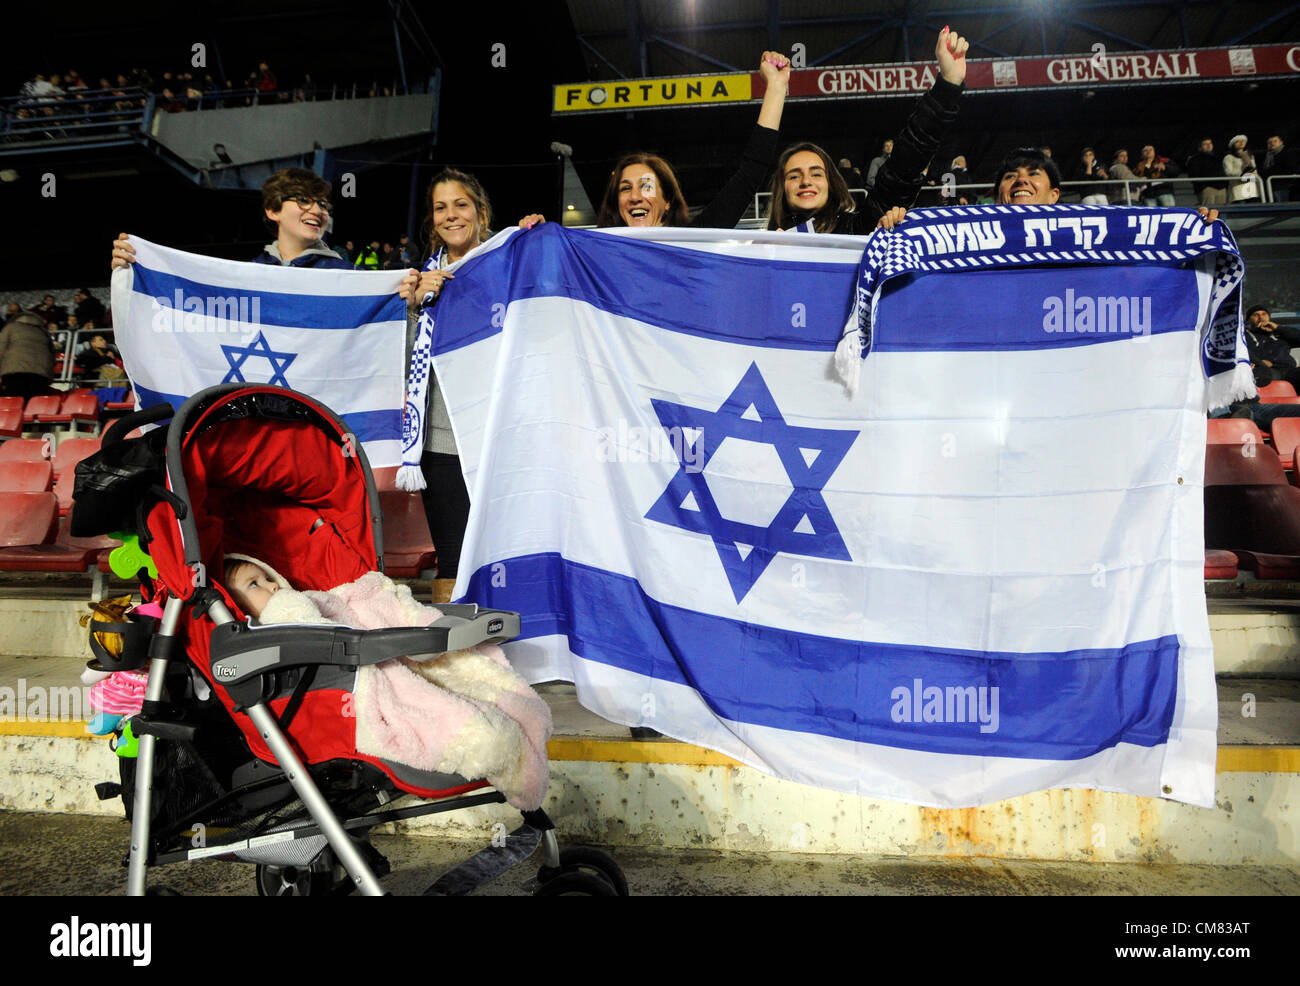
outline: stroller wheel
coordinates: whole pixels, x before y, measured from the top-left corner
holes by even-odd
[[[256,883],[259,896],[326,896],[334,892],[334,854],[325,848],[308,866],[284,866],[260,864],[256,867]]]
[[[611,856],[601,850],[589,847],[571,847],[560,850],[560,866],[555,868],[544,866],[538,870],[538,879],[543,884],[548,883],[560,875],[573,872],[586,873],[603,878],[615,891],[616,895],[629,896],[628,884],[622,870]]]
[[[612,884],[603,876],[573,868],[575,869],[560,872],[551,879],[541,883],[534,892],[534,896],[556,896],[567,895],[590,896],[618,896],[617,892]]]

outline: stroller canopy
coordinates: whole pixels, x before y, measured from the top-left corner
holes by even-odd
[[[164,584],[175,597],[188,598],[196,588],[221,580],[222,557],[233,552],[264,559],[299,589],[329,589],[382,567],[382,532],[377,493],[361,444],[328,408],[304,395],[277,387],[229,385],[207,389],[186,402],[170,423],[167,443],[167,482],[176,502],[155,504],[149,512],[150,550]]]

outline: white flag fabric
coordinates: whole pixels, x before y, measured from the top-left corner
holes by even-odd
[[[177,408],[192,394],[216,384],[232,382],[269,383],[302,392],[328,405],[363,445],[372,468],[399,465],[406,328],[406,304],[395,294],[405,271],[372,272],[284,267],[209,258],[178,251],[131,236],[137,262],[113,273],[111,292],[115,337],[141,409],[165,401]]]
[[[452,418],[473,503],[455,596],[523,614],[523,635],[506,652],[529,680],[572,680],[583,705],[609,719],[709,747],[780,777],[852,793],[945,807],[970,806],[1052,787],[1086,787],[1213,804],[1218,710],[1203,582],[1202,492],[1207,384],[1201,356],[1212,325],[1216,254],[1092,267],[1082,255],[1061,268],[965,269],[956,264],[888,281],[873,297],[871,348],[852,396],[832,369],[832,356],[853,302],[864,239],[718,231],[585,232],[548,225],[500,236],[464,264],[438,302],[435,363]]]

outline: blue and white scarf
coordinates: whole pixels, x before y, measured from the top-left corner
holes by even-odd
[[[403,413],[402,432],[402,463],[395,480],[398,487],[410,491],[424,490],[426,484],[421,467],[432,366],[431,360],[433,344],[434,321],[431,307],[437,296],[430,291],[422,299],[415,340],[412,348]],[[439,270],[447,268],[445,247],[439,247],[425,264],[423,271]]]
[[[1246,270],[1231,232],[1221,220],[1207,225],[1194,210],[1070,205],[991,205],[909,211],[907,221],[891,230],[877,230],[871,237],[862,258],[853,305],[833,360],[836,372],[851,394],[856,390],[862,361],[870,350],[875,313],[882,288],[891,278],[916,272],[1042,265],[1133,265],[1182,266],[1199,257],[1216,254],[1208,326],[1203,326],[1202,364],[1208,385],[1208,404],[1213,409],[1256,394],[1243,334],[1240,286]]]

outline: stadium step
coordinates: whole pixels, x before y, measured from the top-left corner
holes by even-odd
[[[1220,740],[1215,808],[1201,809],[1166,800],[1082,789],[1038,792],[978,808],[944,810],[844,795],[770,777],[712,751],[666,738],[634,741],[625,727],[602,719],[579,706],[571,684],[540,685],[555,719],[556,733],[550,744],[552,783],[546,807],[567,839],[601,844],[759,852],[858,853],[887,856],[1026,859],[1076,861],[1295,865],[1300,862],[1300,660],[1300,604],[1212,599],[1209,615],[1219,679]],[[9,768],[0,779],[0,809],[121,816],[120,801],[97,802],[93,784],[117,778],[116,760],[105,739],[84,734],[84,692],[77,679],[87,657],[85,631],[76,624],[86,599],[12,594],[0,599],[0,689],[10,689],[10,706],[0,708],[0,756]],[[401,832],[480,840],[498,821],[512,825],[518,814],[499,805],[419,819]],[[433,583],[434,596],[445,599],[450,583]],[[430,599],[428,582],[415,585],[418,598]]]

